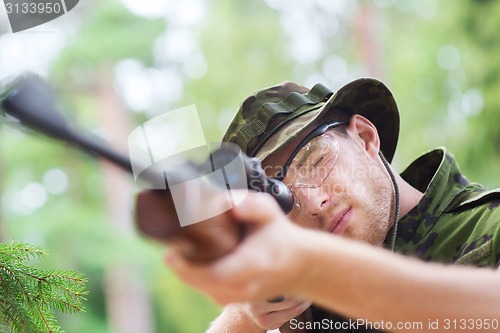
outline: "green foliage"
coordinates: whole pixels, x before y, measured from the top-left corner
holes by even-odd
[[[54,311],[58,311],[66,313],[75,313],[85,311],[81,303],[85,298],[86,293],[84,289],[86,280],[81,273],[75,271],[59,269],[44,270],[26,265],[26,261],[34,257],[39,257],[46,254],[41,248],[23,243],[12,242],[0,244],[0,324],[0,332],[25,333],[63,332],[57,322]]]
[[[388,84],[395,96],[401,113],[401,130],[396,159],[397,170],[401,170],[418,154],[438,146],[446,146],[457,158],[463,171],[471,181],[477,181],[489,187],[499,186],[498,167],[500,160],[498,124],[500,120],[500,99],[498,93],[500,82],[499,67],[500,37],[497,32],[499,28],[500,3],[496,1],[436,1],[432,0],[413,2],[413,6],[428,4],[435,6],[434,14],[423,17],[410,10],[402,12],[398,4],[411,4],[407,1],[399,0],[391,8],[381,9],[376,12],[379,34],[377,38],[384,61],[385,75],[382,79]],[[458,51],[459,60],[454,68],[446,68],[439,60],[440,52],[449,45]],[[473,112],[468,111],[469,92],[476,92],[485,106]]]
[[[195,103],[199,112],[208,141],[217,141],[221,139],[239,104],[252,92],[263,87],[274,85],[282,81],[291,80],[292,63],[286,52],[286,42],[283,38],[279,23],[279,15],[263,3],[243,1],[233,2],[224,1],[220,2],[215,1],[212,5],[211,11],[206,28],[200,33],[200,44],[208,63],[207,72],[202,78],[188,81],[183,95],[180,101],[180,105]]]
[[[500,53],[500,37],[498,33],[500,26],[498,19],[500,12],[500,3],[496,1],[486,1],[470,0],[463,3],[460,13],[461,24],[457,24],[457,30],[463,35],[464,45],[464,66],[470,79],[470,86],[479,88],[484,98],[484,109],[478,114],[472,116],[468,124],[468,130],[462,141],[462,147],[467,147],[463,153],[467,167],[473,169],[479,180],[492,187],[497,186],[499,181],[498,172],[498,166],[500,162],[500,132],[497,127],[500,122],[500,98],[498,93],[500,86],[500,57],[496,56]]]
[[[138,58],[150,65],[153,61],[151,49],[156,37],[166,28],[162,20],[149,20],[132,14],[117,1],[105,1],[96,6],[85,17],[86,21],[75,38],[68,43],[59,56],[53,74],[66,79],[68,74],[73,75],[73,80],[77,82],[81,81],[98,66],[104,64],[112,64],[124,58]],[[73,72],[67,72],[70,68]]]
[[[194,290],[187,287],[172,271],[164,270],[164,271],[156,273],[151,281],[154,294],[162,295],[155,300],[155,308],[157,313],[158,323],[157,325],[160,329],[156,332],[193,332],[191,333],[203,332],[207,329],[209,325],[220,312],[220,309],[208,298]]]

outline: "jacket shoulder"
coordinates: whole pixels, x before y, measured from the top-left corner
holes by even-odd
[[[491,204],[487,207],[491,210],[498,208],[500,205],[500,188],[493,189],[488,191],[484,190],[479,187],[477,187],[467,190],[465,190],[460,193],[453,199],[444,212],[449,213],[458,212],[474,208],[480,206],[484,204],[490,203]]]

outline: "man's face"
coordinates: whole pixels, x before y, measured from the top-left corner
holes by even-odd
[[[319,141],[326,140],[321,149],[313,149],[300,160],[300,166],[306,168],[319,165],[323,162],[333,164],[324,174],[319,177],[320,183],[313,175],[310,179],[314,186],[307,186],[308,177],[303,177],[304,172],[299,172],[292,166],[283,181],[294,193],[298,204],[288,216],[292,221],[304,227],[321,230],[377,245],[381,245],[385,238],[392,224],[391,218],[393,214],[393,188],[389,177],[378,155],[368,152],[366,143],[362,138],[355,135],[347,137],[338,134],[333,130],[328,130]],[[329,138],[333,138],[338,144],[330,145]]]

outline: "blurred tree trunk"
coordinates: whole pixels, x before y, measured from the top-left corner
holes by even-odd
[[[360,62],[367,71],[370,76],[377,78],[382,78],[381,60],[380,43],[377,39],[376,27],[378,26],[377,21],[377,13],[372,2],[367,2],[360,6],[354,20],[354,33],[357,43],[357,50]]]
[[[0,243],[4,242],[5,238],[5,226],[3,210],[4,205],[3,201],[4,181],[4,170],[3,157],[4,159],[3,152],[3,144],[4,140],[3,133],[3,129],[1,125],[0,128],[0,162]]]
[[[112,265],[107,269],[106,276],[107,309],[110,324],[114,332],[123,333],[148,333],[153,332],[153,318],[149,298],[139,269],[133,265],[124,261]],[[113,146],[121,151],[126,151],[127,138],[130,131],[131,120],[120,99],[114,91],[112,65],[105,64],[100,66],[98,73],[97,92],[99,107],[99,120],[101,125],[106,131],[107,138]],[[106,203],[109,219],[118,233],[125,233],[134,232],[129,208],[131,192],[130,177],[117,167],[104,160],[101,164],[104,180],[104,186],[106,193]]]

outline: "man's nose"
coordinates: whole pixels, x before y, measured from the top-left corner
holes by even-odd
[[[320,213],[327,208],[331,200],[331,196],[329,192],[325,186],[320,186],[316,188],[309,188],[305,191],[303,191],[303,198],[301,198],[301,202],[303,200],[307,215],[316,215]]]

